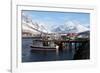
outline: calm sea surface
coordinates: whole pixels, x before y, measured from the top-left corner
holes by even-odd
[[[58,53],[55,51],[49,51],[43,52],[45,51],[41,52],[30,52],[32,48],[29,46],[32,46],[32,42],[33,44],[32,40],[34,39],[30,38],[23,38],[22,41],[22,62],[33,62],[46,61],[53,61],[66,60],[72,60],[74,55],[75,49],[74,48],[70,49],[66,49],[63,51],[59,51],[59,53]]]

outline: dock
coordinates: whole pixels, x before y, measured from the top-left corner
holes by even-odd
[[[78,46],[81,46],[86,44],[89,43],[89,40],[34,40],[36,41],[46,43],[51,42],[55,42],[53,43],[59,46],[58,50],[61,51],[63,50],[63,44],[70,44],[68,46],[71,50],[72,46],[74,46],[74,48],[76,51],[78,47],[77,46],[78,43],[79,45]],[[32,49],[32,50],[39,51],[56,51],[57,50],[56,47],[52,47],[45,45],[47,46],[32,46],[34,45],[30,46]],[[72,45],[72,44],[73,44],[74,45]]]

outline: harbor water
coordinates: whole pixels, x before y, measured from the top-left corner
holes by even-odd
[[[37,42],[33,42],[33,38],[22,38],[22,62],[39,62],[43,61],[41,62],[46,61],[56,61],[69,60],[73,60],[73,58],[75,53],[75,49],[73,48],[64,49],[63,51],[35,51],[31,52],[31,49],[33,49],[29,46],[34,45],[32,44]]]

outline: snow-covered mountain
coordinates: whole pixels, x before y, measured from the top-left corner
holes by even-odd
[[[66,24],[59,25],[55,27],[54,25],[54,27],[50,27],[50,25],[44,22],[36,22],[30,18],[30,17],[26,15],[22,15],[22,29],[25,30],[31,30],[29,31],[33,32],[37,30],[38,30],[36,33],[39,31],[47,33],[79,33],[87,31],[89,31],[89,28],[85,26],[84,26],[78,22],[76,21],[68,21],[64,23]],[[35,29],[35,30],[34,31],[34,29]]]
[[[66,22],[66,23],[59,26],[51,30],[54,32],[63,33],[78,33],[82,32],[89,31],[89,28],[86,27],[77,22],[69,21]]]
[[[47,25],[45,24],[36,22],[31,19],[32,18],[24,14],[22,16],[22,30],[25,31],[29,31],[33,33],[31,34],[41,34],[41,32],[46,33],[47,32],[46,28],[47,29],[44,25]]]

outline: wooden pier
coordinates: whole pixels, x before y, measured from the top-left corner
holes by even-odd
[[[82,46],[83,47],[82,45],[84,45],[90,42],[88,41],[90,40],[36,40],[34,41],[44,42],[42,43],[55,42],[53,43],[59,46],[58,50],[61,51],[63,50],[63,44],[70,44],[68,46],[71,50],[72,48],[72,46],[74,46],[74,48],[76,51],[78,47],[77,46],[78,43],[78,46]],[[52,51],[50,50],[56,51],[56,48],[54,47],[48,47],[50,46],[46,47],[48,45],[40,47],[31,46],[32,50],[35,50],[40,51],[38,50],[45,51]],[[73,45],[72,45],[72,44],[73,44]]]

